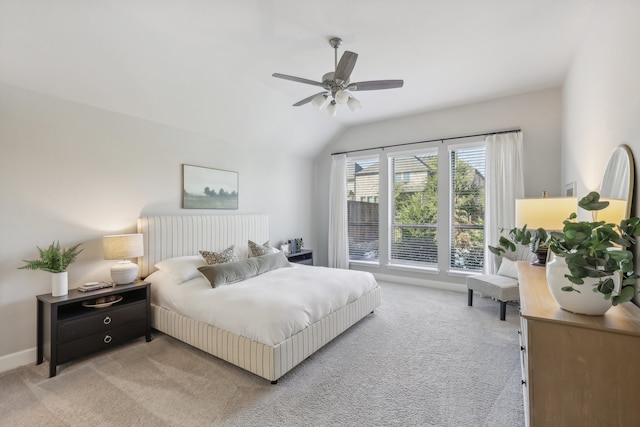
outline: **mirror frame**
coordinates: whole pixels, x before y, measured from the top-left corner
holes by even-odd
[[[623,144],[615,148],[611,153],[604,171],[600,187],[600,194],[602,198],[611,198],[611,196],[603,193],[602,191],[605,180],[608,174],[611,175],[616,172],[615,170],[611,171],[609,170],[615,165],[612,162],[618,152],[622,152],[625,156],[628,163],[629,176],[628,179],[628,191],[626,195],[625,219],[629,218],[631,213],[632,201],[634,190],[634,182],[635,178],[634,161],[633,155],[630,149],[627,145]]]

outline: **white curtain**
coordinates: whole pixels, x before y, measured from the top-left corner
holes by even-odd
[[[494,134],[486,137],[486,149],[485,214],[486,218],[485,231],[486,235],[485,240],[487,245],[497,246],[502,229],[506,232],[515,226],[515,199],[524,197],[523,158],[523,132],[511,132],[500,134]],[[485,252],[485,274],[492,274],[496,272],[496,265],[494,256],[486,247]]]
[[[328,267],[348,269],[348,258],[347,203],[346,164],[346,154],[332,155],[330,183],[329,224],[328,247]]]

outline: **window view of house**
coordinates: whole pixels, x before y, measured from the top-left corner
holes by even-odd
[[[485,186],[485,151],[483,146],[479,148],[459,149],[450,151],[451,190],[451,203],[452,207],[450,219],[451,244],[450,269],[482,271],[484,266],[484,244]]]
[[[392,263],[405,263],[436,267],[438,262],[437,237],[438,191],[438,158],[437,151],[423,152],[407,155],[403,155],[389,158],[390,166],[390,172],[395,177],[391,191],[392,196],[391,200],[390,249],[390,254],[389,258]]]
[[[474,145],[450,145],[388,155],[388,171],[381,177],[379,156],[347,160],[347,169],[349,257],[351,261],[380,261],[380,244],[388,249],[388,257],[384,260],[387,264],[411,266],[442,270],[465,271],[482,271],[484,264],[484,229],[485,149],[482,143]],[[388,233],[384,233],[380,242],[379,221],[380,181],[389,179],[389,194],[382,195],[388,201],[389,215]],[[447,170],[448,182],[438,183],[439,171]],[[444,224],[438,222],[438,216],[442,213],[447,220]]]
[[[370,261],[378,262],[379,258],[379,163],[378,156],[369,158],[347,161],[347,188],[348,212],[349,260]]]

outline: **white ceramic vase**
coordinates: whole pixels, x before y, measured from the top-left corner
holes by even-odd
[[[569,273],[565,258],[553,255],[546,265],[546,275],[549,288],[552,295],[560,307],[565,310],[578,314],[593,315],[603,315],[612,305],[611,299],[606,300],[602,293],[593,291],[598,282],[598,278],[584,278],[584,284],[573,286],[581,292],[572,292],[564,291],[560,288],[571,285],[568,279],[564,276]],[[620,287],[620,277],[617,273],[612,276],[614,282],[616,292]]]
[[[64,296],[68,294],[68,272],[64,271],[59,273],[52,273],[52,296],[55,297]]]

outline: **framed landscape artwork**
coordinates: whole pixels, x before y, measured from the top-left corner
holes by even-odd
[[[183,164],[183,202],[182,207],[186,209],[238,209],[238,173],[236,172],[203,167]]]

